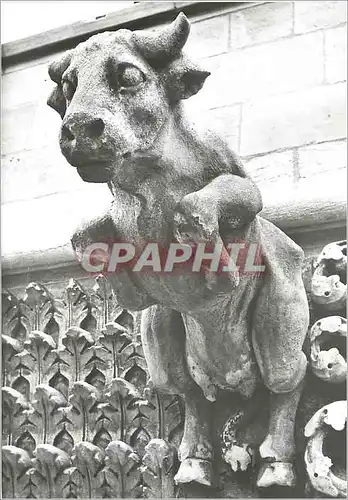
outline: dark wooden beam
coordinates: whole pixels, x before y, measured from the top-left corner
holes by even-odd
[[[15,41],[2,44],[2,62],[4,67],[18,62],[72,47],[80,42],[85,40],[94,34],[107,30],[113,31],[120,28],[141,29],[153,24],[172,21],[180,10],[188,14],[209,12],[223,8],[230,8],[246,2],[139,2],[133,6],[87,22],[81,21],[54,29]]]

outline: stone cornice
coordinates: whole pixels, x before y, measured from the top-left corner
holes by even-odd
[[[342,192],[341,195],[335,198],[331,197],[320,197],[307,199],[303,197],[289,201],[279,202],[266,206],[261,215],[272,222],[284,231],[290,236],[305,232],[323,231],[336,228],[340,228],[344,229],[346,226],[346,199]],[[62,245],[52,248],[2,256],[2,275],[8,277],[29,272],[45,271],[70,268],[77,265],[74,253],[69,242],[62,242]]]
[[[90,21],[81,21],[21,39],[3,44],[2,49],[2,61],[3,67],[25,60],[42,56],[53,52],[70,48],[85,40],[94,34],[107,30],[113,30],[122,28],[133,29],[143,29],[153,24],[171,21],[181,11],[187,14],[203,14],[211,12],[224,10],[229,11],[237,9],[247,2],[172,2],[140,2],[131,7],[114,12]],[[257,2],[250,2],[251,6]]]

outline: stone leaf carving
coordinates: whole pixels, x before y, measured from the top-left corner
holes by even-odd
[[[66,399],[68,399],[69,389],[69,378],[68,378],[70,374],[68,370],[69,366],[60,358],[61,349],[57,349],[54,353],[56,357],[54,362],[52,368],[54,367],[56,370],[53,376],[49,380],[49,385],[54,388],[61,392]]]
[[[28,453],[24,450],[15,446],[7,445],[2,447],[2,490],[5,498],[19,498],[26,497],[28,493],[26,490],[28,479],[26,472],[31,466],[31,461]]]
[[[63,326],[63,315],[60,309],[63,307],[63,303],[52,296],[45,286],[40,283],[33,282],[27,286],[23,300],[23,305],[30,324],[31,330],[41,330],[42,332],[49,333],[56,341],[59,336],[59,331]]]
[[[85,381],[94,386],[99,390],[103,392],[106,382],[106,378],[105,373],[107,369],[108,365],[106,357],[106,350],[104,346],[96,343],[87,348],[85,353],[86,355],[86,360],[84,364],[84,372],[89,372],[87,376],[85,377]]]
[[[73,465],[76,467],[78,474],[78,496],[82,498],[98,498],[102,497],[102,492],[103,476],[101,473],[104,467],[104,452],[98,447],[89,442],[84,441],[78,443],[74,446],[72,458]]]
[[[133,498],[138,496],[139,486],[141,483],[141,475],[139,467],[140,459],[130,446],[122,441],[117,440],[109,443],[105,450],[105,480],[109,486],[109,493],[111,497],[122,498]]]
[[[141,398],[140,392],[138,390],[134,385],[121,378],[114,378],[109,385],[107,392],[105,394],[105,399],[107,402],[104,407],[104,411],[109,418],[111,422],[110,426],[120,441],[130,441],[130,436],[131,430],[134,430],[132,423],[137,414],[137,408],[133,403]]]
[[[37,423],[37,427],[39,435],[38,437],[40,443],[46,444],[55,434],[57,425],[60,419],[60,414],[58,411],[59,408],[67,406],[67,401],[61,392],[46,384],[43,384],[36,387],[34,395],[33,405],[35,410],[34,416]]]
[[[98,414],[98,404],[101,399],[101,395],[97,388],[85,382],[80,381],[74,383],[72,387],[71,394],[69,398],[69,407],[61,409],[61,416],[66,418],[61,420],[69,422],[69,430],[72,434],[75,442],[84,441],[92,441]]]
[[[14,389],[9,387],[2,387],[2,405],[3,419],[2,424],[3,442],[9,445],[15,445],[15,440],[21,433],[22,426],[28,413],[32,412],[32,406],[21,393]]]
[[[124,370],[121,376],[138,387],[139,390],[144,391],[147,385],[149,376],[148,375],[148,370],[146,362],[143,351],[142,343],[140,334],[134,334],[131,343],[126,346],[124,350],[125,364]]]
[[[122,308],[117,305],[113,290],[110,284],[106,278],[102,275],[98,275],[95,279],[95,284],[93,287],[93,291],[96,298],[99,303],[98,325],[98,329],[101,331],[108,323],[115,321],[116,317],[122,312]]]
[[[316,412],[307,424],[304,431],[305,437],[309,438],[304,457],[309,480],[314,489],[321,493],[330,497],[346,497],[347,493],[347,482],[334,474],[332,470],[333,463],[330,457],[324,456],[323,451],[323,444],[328,432],[329,426],[338,431],[343,431],[346,425],[347,417],[347,405],[346,401],[336,401],[325,406]]]
[[[147,403],[139,402],[139,412],[144,416],[142,425],[146,427],[151,435],[169,442],[173,445],[179,446],[182,436],[184,424],[184,404],[180,396],[166,395],[154,388],[150,380],[144,392]]]
[[[35,330],[32,330],[28,336],[28,340],[24,341],[24,350],[15,356],[20,360],[20,364],[25,366],[30,372],[30,378],[32,387],[39,385],[43,382],[44,378],[48,375],[55,358],[55,355],[53,351],[56,347],[56,343],[51,336],[41,331]]]
[[[6,290],[3,290],[2,295],[2,316],[3,332],[7,335],[18,340],[21,344],[25,341],[27,332],[30,328],[29,322],[24,312],[23,302],[10,292]]]
[[[73,447],[74,447],[74,442],[73,438],[66,428],[66,423],[64,423],[62,428],[55,437],[53,443],[53,445],[71,455]]]
[[[78,381],[84,378],[88,375],[88,368],[86,368],[86,364],[90,356],[90,352],[87,352],[88,348],[94,344],[94,339],[92,334],[88,331],[76,326],[70,326],[62,337],[62,343],[66,349],[59,352],[60,358],[70,366],[72,370],[73,381]]]
[[[314,271],[312,279],[311,292],[312,298],[315,303],[321,305],[329,311],[338,311],[344,309],[347,295],[346,275],[347,259],[347,241],[340,241],[326,245],[317,259],[314,265]]]
[[[94,316],[96,308],[89,295],[79,282],[71,278],[67,287],[66,286],[67,306],[67,324],[68,328],[75,326],[88,330],[94,334],[95,328],[96,330],[97,321]]]
[[[310,351],[310,365],[313,372],[316,376],[325,381],[332,383],[338,383],[342,382],[346,379],[347,369],[347,363],[337,347],[332,347],[321,350],[321,346],[329,344],[334,346],[336,338],[342,338],[345,340],[347,333],[347,320],[339,316],[330,316],[319,320],[311,327],[309,338],[311,344]]]
[[[13,377],[13,372],[15,368],[17,361],[15,355],[19,353],[22,349],[20,341],[13,338],[7,335],[2,335],[2,377],[3,385],[9,385],[10,381]]]
[[[60,449],[50,444],[39,444],[34,452],[34,457],[32,460],[32,468],[28,472],[32,482],[36,486],[34,496],[40,498],[62,498],[65,481],[65,477],[63,475],[64,470],[71,466],[71,459],[67,453]]]
[[[177,460],[175,448],[162,439],[153,439],[145,446],[145,454],[142,459],[142,463],[143,465],[141,469],[144,475],[144,482],[147,486],[144,486],[144,493],[146,497],[157,498],[175,497],[175,489],[174,476],[177,471]]]
[[[110,322],[105,324],[105,326],[102,330],[102,335],[98,337],[98,342],[104,346],[109,362],[109,367],[112,374],[112,378],[118,378],[124,370],[126,361],[129,353],[124,349],[132,342],[132,338],[126,328],[116,322]]]

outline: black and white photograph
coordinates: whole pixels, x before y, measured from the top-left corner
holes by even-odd
[[[157,1],[37,0],[1,0],[1,86],[2,466],[2,499],[237,498],[347,498],[346,441],[347,402],[346,319],[347,287],[347,0],[185,2]]]

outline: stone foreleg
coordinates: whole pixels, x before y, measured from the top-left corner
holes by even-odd
[[[184,325],[180,313],[159,305],[155,305],[145,310],[142,314],[141,327],[144,352],[147,362],[151,380],[154,387],[165,393],[181,394],[185,403],[185,422],[183,438],[179,451],[179,457],[181,465],[175,479],[176,483],[187,483],[194,481],[206,485],[212,485],[212,461],[213,457],[211,439],[211,403],[206,400],[201,389],[193,380],[188,370],[185,349],[186,338]]]
[[[253,321],[253,345],[255,354],[264,383],[271,393],[270,421],[267,435],[260,447],[260,454],[264,462],[259,474],[257,485],[261,488],[274,485],[287,486],[295,486],[296,480],[293,463],[295,452],[294,429],[296,412],[300,397],[307,364],[306,356],[302,351],[302,347],[308,326],[308,305],[301,277],[300,267],[294,265],[294,269],[290,269],[290,275],[277,276],[277,272],[266,275],[256,306]]]

